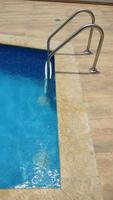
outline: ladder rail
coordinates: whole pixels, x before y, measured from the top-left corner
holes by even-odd
[[[79,14],[82,13],[88,13],[90,16],[92,20],[92,22],[90,23],[95,24],[95,17],[92,11],[91,11],[87,9],[82,9],[76,12],[71,16],[59,27],[51,34],[47,41],[47,51],[49,56],[50,48],[50,42],[53,37],[67,24],[75,17]],[[89,35],[89,37],[87,47],[85,51],[83,52],[86,54],[91,54],[90,47],[93,33],[93,29],[91,28]]]
[[[93,65],[90,69],[91,74],[92,73],[96,73],[98,72],[96,68],[97,63],[100,53],[104,38],[104,32],[103,30],[99,25],[95,24],[88,24],[86,25],[81,27],[69,37],[57,47],[51,52],[49,53],[47,62],[48,70],[48,74],[49,72],[50,64],[50,60],[53,55],[65,45],[71,40],[84,30],[89,28],[96,29],[97,29],[97,30],[100,34],[100,38],[96,52],[96,54],[94,60]]]

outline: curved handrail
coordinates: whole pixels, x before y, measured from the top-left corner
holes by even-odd
[[[97,63],[100,53],[102,45],[104,38],[104,32],[102,28],[98,25],[94,24],[88,24],[86,25],[81,27],[69,37],[61,44],[51,52],[49,54],[47,63],[49,72],[50,70],[49,71],[50,65],[50,60],[53,55],[66,44],[72,39],[84,30],[88,28],[97,29],[100,34],[100,38],[96,53],[94,60],[93,66],[90,68],[90,72],[92,73],[96,73],[98,72],[96,68]]]
[[[95,17],[92,11],[91,11],[87,9],[84,9],[80,10],[76,12],[71,16],[59,27],[51,34],[47,41],[47,48],[48,54],[49,56],[50,48],[50,41],[53,37],[57,33],[69,22],[76,16],[79,14],[84,12],[89,14],[90,15],[92,20],[92,24],[96,23],[95,22]],[[87,47],[85,51],[83,51],[87,54],[91,54],[90,48],[91,42],[93,31],[93,29],[91,28],[88,41]]]

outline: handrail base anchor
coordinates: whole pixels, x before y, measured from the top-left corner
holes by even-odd
[[[83,53],[86,55],[93,55],[93,52],[91,50],[87,49],[86,50],[85,49]]]
[[[96,68],[92,67],[90,69],[89,67],[89,71],[91,74],[95,74],[100,73]]]

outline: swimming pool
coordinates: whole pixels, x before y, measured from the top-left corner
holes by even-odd
[[[47,57],[47,52],[43,50],[39,50],[35,49],[8,45],[0,45],[0,188],[60,188],[60,169],[59,156],[58,139],[57,118],[56,99],[54,67],[54,57],[52,60],[52,67],[53,71],[52,78],[50,81],[45,80],[44,73],[45,68],[45,64]]]

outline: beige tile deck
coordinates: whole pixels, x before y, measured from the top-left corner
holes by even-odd
[[[98,165],[99,174],[103,189],[103,192],[105,200],[112,200],[113,195],[112,191],[113,181],[113,174],[111,173],[112,157],[112,143],[109,138],[112,138],[112,115],[113,113],[111,104],[112,104],[112,68],[112,63],[113,59],[111,54],[109,54],[109,47],[111,52],[113,51],[111,43],[113,41],[111,33],[113,29],[111,26],[113,23],[112,17],[113,7],[79,4],[66,4],[18,0],[0,0],[0,42],[2,43],[13,44],[38,48],[46,48],[46,42],[48,37],[51,33],[57,27],[72,13],[82,8],[88,8],[93,10],[97,18],[97,22],[105,29],[106,36],[102,55],[98,64],[102,73],[94,76],[86,75],[79,75],[78,71],[87,71],[89,66],[91,65],[91,58],[82,56],[66,55],[68,53],[80,52],[86,44],[87,40],[87,31],[63,49],[60,53],[65,53],[65,55],[56,55],[56,78],[57,100],[58,116],[59,136],[60,150],[61,172],[61,181],[62,185],[61,189],[56,189],[10,190],[0,190],[0,200],[13,199],[20,200],[41,199],[46,200],[50,199],[55,200],[102,200],[102,194],[97,169]],[[81,24],[88,22],[88,18],[86,15],[82,15],[79,22],[77,21],[72,23],[66,28],[55,38],[52,46],[54,47],[68,35],[73,30]],[[96,167],[95,155],[91,136],[91,132],[93,137],[96,154],[97,164]],[[93,50],[96,45],[96,37],[93,43]],[[103,134],[106,135],[106,142],[103,138]],[[109,165],[103,165],[104,161]],[[97,136],[100,133],[102,137]],[[60,19],[60,21],[56,21],[56,19]],[[109,132],[109,136],[105,132]]]

